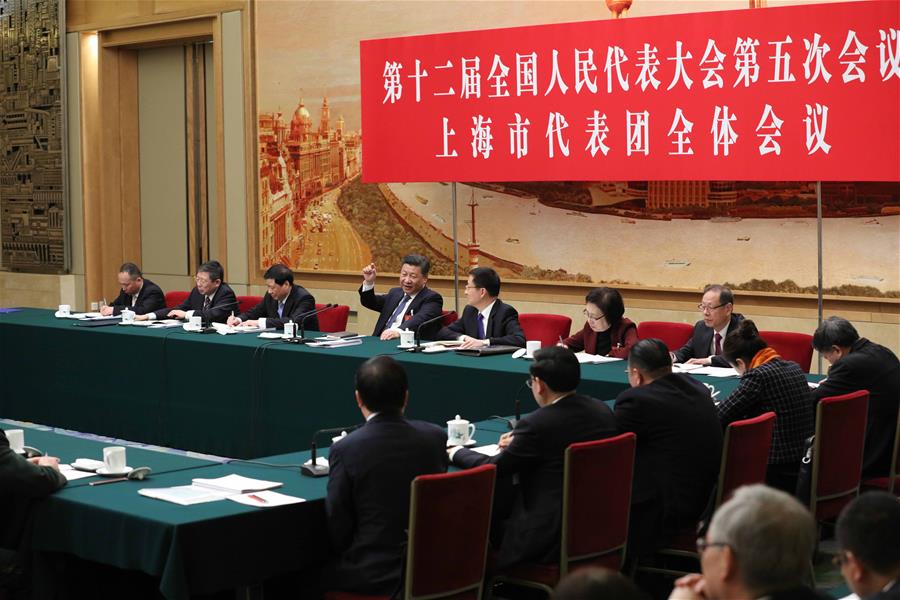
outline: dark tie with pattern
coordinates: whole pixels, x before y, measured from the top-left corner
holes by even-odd
[[[385,324],[386,329],[391,327],[403,308],[406,304],[409,298],[405,293],[398,305]]]
[[[714,355],[721,355],[721,341],[722,337],[720,333],[716,332],[714,336]]]
[[[205,295],[202,310],[205,311],[210,307],[211,302],[209,297]]]
[[[281,301],[278,303],[278,307],[277,311],[280,319],[283,315],[283,310],[285,305],[285,301]]]

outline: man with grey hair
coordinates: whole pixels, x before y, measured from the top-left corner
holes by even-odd
[[[717,284],[710,284],[704,288],[702,297],[698,307],[703,319],[696,321],[692,335],[685,345],[671,353],[673,362],[729,367],[728,362],[721,356],[723,343],[729,332],[735,330],[744,316],[734,312],[734,297],[732,291],[727,287]]]
[[[813,346],[831,365],[828,375],[812,393],[814,403],[826,397],[842,395],[859,390],[868,390],[870,394],[869,400],[862,470],[863,479],[888,475],[890,467],[900,396],[900,360],[890,349],[860,337],[857,331],[848,320],[833,315],[822,322],[813,335]]]
[[[668,600],[729,600],[765,598],[769,600],[815,600],[828,598],[803,585],[815,547],[816,531],[812,515],[795,498],[783,492],[759,484],[739,488],[730,500],[721,505],[714,515],[706,537],[697,540],[703,574],[693,574],[678,579]]]

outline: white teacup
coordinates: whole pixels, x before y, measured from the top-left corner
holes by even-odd
[[[259,329],[266,329],[266,318],[263,317],[258,319],[258,325]]]
[[[412,330],[400,330],[400,348],[409,348],[415,346],[415,332]]]
[[[195,329],[197,330],[202,329],[202,316],[191,316],[189,320],[189,325],[191,329]]]
[[[105,468],[112,473],[117,473],[123,471],[126,466],[126,448],[121,446],[111,446],[103,448],[103,460]]]
[[[126,308],[121,311],[121,322],[129,324],[134,322],[135,317],[136,313],[131,310]]]
[[[447,422],[448,439],[448,443],[455,446],[468,444],[475,432],[476,426],[465,419],[461,419],[459,415],[456,415],[456,418]]]
[[[532,358],[535,352],[541,348],[541,341],[526,341],[526,352],[525,357]]]
[[[4,432],[9,442],[10,449],[18,453],[22,453],[24,450],[24,430],[20,429],[11,429]]]
[[[91,302],[90,307],[91,312],[98,312],[100,308],[100,303],[98,302]]]
[[[61,316],[69,316],[71,313],[71,306],[67,304],[61,304],[58,308],[58,312],[59,312]]]
[[[291,321],[284,323],[283,337],[287,338],[291,338],[296,336],[297,324]]]

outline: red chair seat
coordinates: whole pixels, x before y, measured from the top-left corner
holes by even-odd
[[[458,320],[458,315],[455,311],[447,310],[443,310],[442,313],[441,326],[446,327]]]
[[[539,340],[542,347],[555,346],[560,340],[569,337],[571,327],[571,318],[560,315],[546,314],[519,314],[519,321],[527,341]]]
[[[638,324],[637,329],[639,339],[660,339],[667,346],[670,351],[674,351],[680,348],[690,339],[693,332],[693,326],[685,323],[646,321]]]
[[[244,313],[250,310],[264,300],[262,296],[256,296],[248,295],[246,296],[236,296],[236,300],[239,302],[238,310],[240,313]]]
[[[189,296],[191,292],[181,291],[172,291],[165,293],[165,304],[167,308],[171,308],[179,305],[186,300]]]
[[[810,372],[813,353],[812,339],[811,335],[801,333],[770,331],[760,331],[759,336],[767,342],[769,346],[776,350],[781,357],[799,364],[806,373]]]
[[[321,313],[317,316],[320,331],[328,333],[346,331],[350,307],[347,305],[337,305],[336,307]],[[316,303],[315,307],[317,310],[324,308],[324,304]]]

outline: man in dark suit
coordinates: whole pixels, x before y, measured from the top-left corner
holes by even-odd
[[[838,557],[842,574],[851,590],[864,600],[900,600],[900,499],[887,492],[875,491],[862,494],[843,509],[836,525],[836,536],[840,550]]]
[[[156,311],[137,316],[135,320],[155,320],[159,318],[188,319],[193,316],[201,316],[204,324],[215,322],[225,323],[229,316],[239,308],[234,292],[224,281],[224,269],[218,261],[210,261],[202,264],[198,269],[195,279],[196,284],[185,301],[173,308]]]
[[[447,327],[441,328],[437,335],[438,340],[463,340],[462,348],[474,348],[493,345],[524,347],[526,339],[518,320],[518,312],[512,307],[499,300],[501,282],[498,274],[492,268],[478,267],[471,270],[465,290],[468,305],[464,309],[462,317]]]
[[[136,264],[127,261],[120,268],[118,274],[118,282],[121,288],[120,293],[110,306],[103,307],[100,312],[105,316],[116,315],[120,314],[123,309],[127,308],[139,315],[165,308],[165,300],[163,292],[160,287],[151,281],[143,278],[142,273]]]
[[[828,375],[812,393],[814,404],[826,397],[837,396],[860,390],[867,390],[871,393],[869,398],[862,471],[863,478],[887,475],[890,467],[900,399],[900,360],[890,349],[860,337],[853,325],[845,319],[834,316],[823,321],[814,333],[813,346],[831,365]]]
[[[714,515],[705,538],[698,540],[698,549],[701,559],[702,574],[692,574],[677,580],[669,600],[731,600],[741,598],[765,598],[769,600],[824,600],[830,597],[806,587],[804,582],[815,547],[816,531],[813,519],[808,510],[789,494],[758,484],[739,488],[731,499],[721,505]]]
[[[248,311],[228,318],[227,324],[233,326],[243,323],[253,326],[273,327],[280,330],[286,322],[292,321],[299,327],[301,321],[305,319],[304,329],[318,331],[319,327],[317,316],[303,317],[315,309],[315,299],[304,287],[294,284],[293,272],[283,264],[277,264],[270,267],[264,274],[268,291],[262,301]]]
[[[507,479],[518,475],[518,489],[514,497],[511,513],[505,523],[496,523],[493,539],[500,538],[497,568],[503,568],[523,562],[555,563],[559,561],[561,529],[564,459],[566,449],[573,443],[602,439],[616,435],[616,425],[612,411],[602,401],[578,394],[576,390],[580,380],[580,366],[572,351],[561,347],[547,347],[536,352],[530,370],[529,385],[539,408],[518,420],[513,431],[501,437],[499,453],[491,457],[463,448],[453,448],[449,451],[453,464],[466,468],[490,463],[496,465],[498,478]],[[496,507],[495,515],[504,513],[503,507]]]
[[[404,419],[403,413],[409,396],[406,372],[401,365],[388,356],[376,356],[362,364],[356,374],[356,401],[367,423],[331,447],[329,455],[330,471],[327,489],[326,506],[331,543],[338,556],[326,569],[322,582],[328,589],[374,595],[388,595],[399,587],[409,515],[410,483],[419,475],[445,472],[447,465],[446,447],[447,437],[445,430],[432,424]]]
[[[0,578],[0,589],[4,589],[6,585],[20,584],[26,556],[18,554],[31,502],[55,492],[66,484],[66,480],[59,470],[59,458],[46,456],[37,458],[26,459],[11,448],[4,431],[0,429],[0,516]]]
[[[721,354],[724,341],[728,333],[734,330],[739,322],[745,318],[741,314],[733,312],[733,292],[725,286],[714,284],[704,288],[702,299],[698,307],[704,318],[696,323],[691,337],[683,347],[672,353],[673,362],[729,367],[730,366]]]
[[[400,329],[417,330],[420,325],[442,314],[443,300],[441,295],[426,287],[431,262],[423,255],[411,254],[403,258],[400,271],[400,287],[392,288],[387,294],[375,295],[374,288],[377,274],[375,264],[371,263],[362,270],[364,281],[359,290],[360,300],[363,306],[380,313],[372,335],[384,340],[396,339],[400,334]],[[440,322],[434,322],[426,326],[427,331],[419,331],[420,337],[428,337],[428,331],[437,331]]]
[[[631,556],[637,556],[653,550],[656,542],[664,541],[666,534],[692,527],[701,516],[708,503],[718,476],[723,440],[717,412],[707,387],[689,375],[672,373],[668,349],[661,340],[645,338],[634,345],[629,353],[628,376],[631,388],[619,394],[613,407],[620,432],[635,432],[637,440],[628,549]]]

